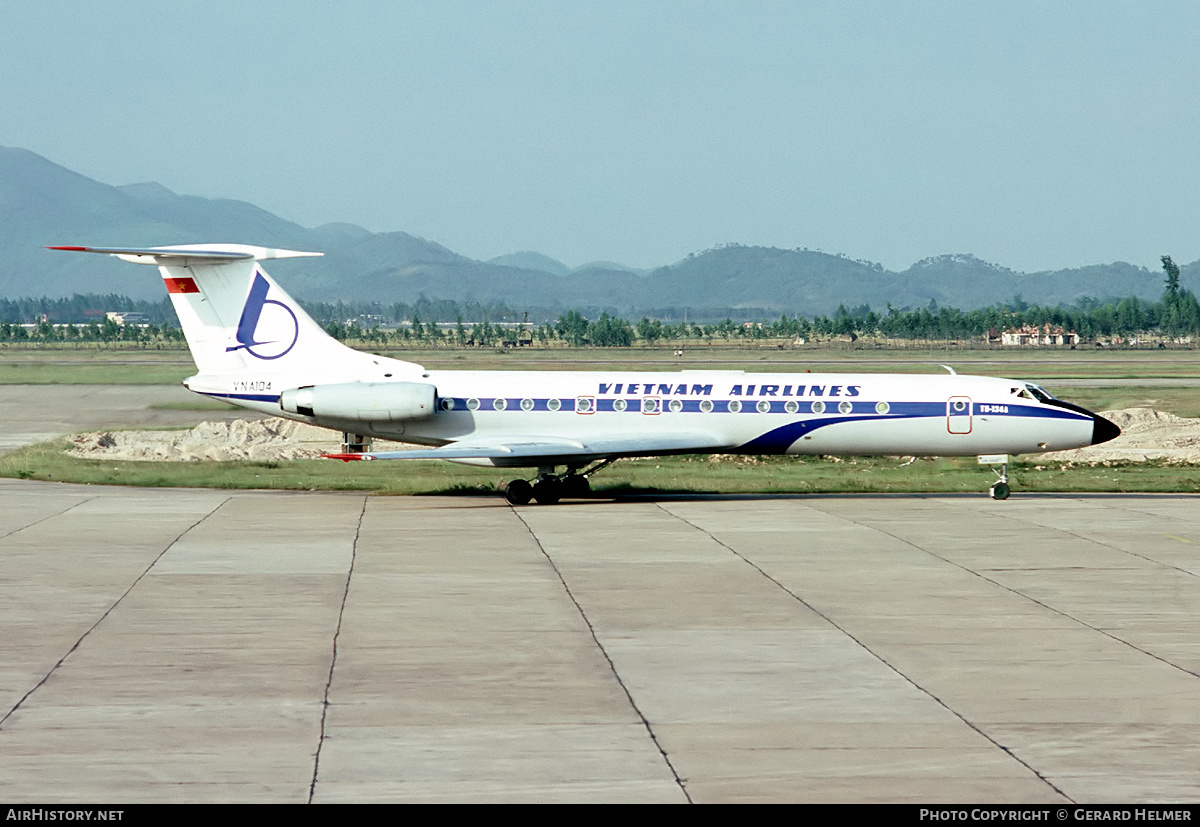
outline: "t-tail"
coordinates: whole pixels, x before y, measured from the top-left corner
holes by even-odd
[[[199,373],[186,384],[201,393],[225,396],[236,394],[238,383],[270,383],[272,392],[292,384],[356,380],[421,371],[421,366],[351,350],[327,334],[261,267],[262,260],[316,256],[323,254],[234,244],[202,244],[149,248],[114,248],[59,246],[50,249],[109,254],[129,262],[158,266]]]

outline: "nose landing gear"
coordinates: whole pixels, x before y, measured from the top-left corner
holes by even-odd
[[[1011,491],[1008,479],[1008,465],[1009,459],[1008,455],[979,455],[978,460],[979,464],[993,465],[992,469],[999,479],[990,486],[990,496],[996,500],[1004,500],[1008,498]]]

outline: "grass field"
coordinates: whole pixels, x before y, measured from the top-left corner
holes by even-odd
[[[897,348],[883,349],[829,345],[739,347],[691,345],[677,358],[671,348],[525,348],[512,350],[446,348],[380,351],[385,355],[421,364],[432,369],[518,370],[627,370],[742,369],[751,371],[926,373],[943,371],[940,365],[953,366],[958,372],[1029,379],[1200,379],[1200,350],[1063,350],[1035,349]],[[0,384],[174,384],[196,372],[187,350],[82,346],[43,347],[0,345]]]
[[[1200,378],[1200,355],[1193,351],[1004,351],[935,349],[741,348],[690,347],[681,358],[668,349],[526,349],[511,351],[446,349],[391,351],[388,355],[443,369],[621,370],[738,369],[753,371],[941,372],[940,364],[951,364],[960,372],[1042,379],[1061,396],[1095,411],[1147,405],[1183,416],[1200,417],[1200,388],[1138,384],[1054,387],[1052,380],[1164,379],[1185,380]],[[339,463],[325,460],[269,463],[175,463],[84,460],[64,456],[62,443],[47,443],[0,456],[0,476],[100,484],[242,488],[365,490],[390,494],[493,493],[501,482],[525,474],[519,470],[483,469],[442,462]],[[634,492],[813,493],[836,492],[985,492],[995,477],[971,459],[918,460],[905,466],[896,458],[801,459],[780,457],[723,459],[686,457],[621,461],[593,480],[597,496]],[[186,350],[52,348],[0,349],[0,384],[174,384],[195,371]],[[1017,462],[1012,467],[1014,491],[1200,491],[1200,468],[1149,463],[1092,468]],[[198,412],[228,410],[228,406],[199,398],[169,407]]]
[[[0,345],[0,384],[112,384],[145,385],[177,384],[197,371],[187,350],[170,350],[67,347],[20,347]]]
[[[0,456],[0,476],[94,484],[244,489],[351,490],[403,495],[460,493],[481,494],[498,492],[501,482],[530,473],[522,469],[485,469],[437,461],[412,461],[344,463],[328,460],[281,462],[121,462],[75,458],[65,455],[66,442],[46,443]],[[622,460],[594,477],[594,494],[601,497],[632,493],[912,493],[985,492],[996,477],[972,458],[919,459],[907,464],[897,458],[696,457]],[[1092,467],[1065,467],[1060,463],[1015,462],[1009,469],[1014,491],[1067,492],[1200,492],[1200,467],[1145,463]]]
[[[1190,418],[1200,418],[1200,387],[1158,387],[1132,385],[1123,387],[1067,387],[1055,389],[1056,396],[1096,412],[1138,407],[1148,407]]]

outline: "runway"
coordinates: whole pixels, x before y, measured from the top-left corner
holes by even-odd
[[[580,502],[512,509],[498,497],[391,498],[356,494],[130,489],[0,480],[0,800],[12,802],[810,802],[1174,802],[1200,799],[1200,498],[1180,495],[1017,495],[1002,503],[983,496],[696,497]]]

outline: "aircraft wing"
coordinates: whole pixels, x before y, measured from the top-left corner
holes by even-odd
[[[562,464],[607,458],[709,452],[729,447],[727,443],[709,434],[680,432],[672,434],[632,435],[606,435],[579,440],[538,436],[517,436],[479,440],[467,439],[436,448],[378,452],[325,454],[326,458],[340,459],[344,461],[386,459],[434,459],[457,460],[486,459],[498,466],[524,466]]]

